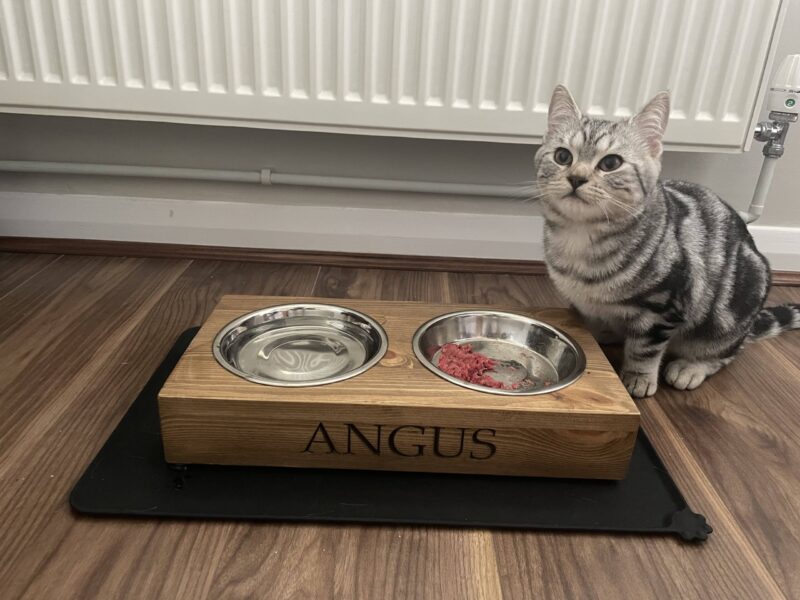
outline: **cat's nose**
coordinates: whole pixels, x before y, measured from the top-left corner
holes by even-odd
[[[587,182],[587,179],[580,177],[570,176],[567,178],[572,187],[573,191],[577,190],[581,186]]]

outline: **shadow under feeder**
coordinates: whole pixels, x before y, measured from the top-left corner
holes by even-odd
[[[226,295],[216,307],[159,393],[159,408],[166,461],[173,463],[366,469],[507,475],[620,479],[625,476],[639,425],[640,414],[592,336],[582,327],[576,315],[565,309],[545,309],[513,313],[540,320],[567,334],[585,354],[586,370],[574,383],[548,393],[499,395],[458,386],[426,368],[415,355],[411,341],[422,325],[447,313],[497,311],[484,307],[361,300],[317,299]],[[385,331],[386,350],[377,352],[374,363],[355,376],[321,386],[265,385],[247,380],[220,365],[212,352],[219,333],[228,325],[259,309],[300,303],[314,305],[323,311],[342,307],[353,320],[354,334],[367,330],[372,319]],[[316,331],[310,341],[332,349],[325,360],[340,360],[337,352],[346,355],[347,340]],[[304,340],[279,339],[267,348],[301,348]],[[367,323],[358,323],[359,314],[367,318]],[[373,341],[380,346],[379,334]]]

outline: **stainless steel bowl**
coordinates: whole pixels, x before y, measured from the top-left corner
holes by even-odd
[[[380,361],[387,349],[387,337],[382,327],[370,317],[356,311],[337,306],[318,304],[293,304],[266,308],[244,315],[224,327],[215,338],[212,351],[219,364],[229,371],[247,380],[260,384],[288,387],[316,386],[342,381],[363,373]]]
[[[579,345],[565,333],[546,323],[517,314],[491,311],[466,311],[442,315],[427,322],[418,329],[413,339],[413,351],[420,362],[433,373],[459,386],[483,392],[505,395],[533,395],[549,393],[566,387],[578,380],[586,368],[586,357]],[[447,343],[470,344],[472,349],[496,361],[495,367],[487,374],[508,388],[493,388],[462,380],[443,371],[438,366],[442,348]]]

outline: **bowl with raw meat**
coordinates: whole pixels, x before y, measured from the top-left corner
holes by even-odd
[[[566,387],[578,380],[585,370],[586,362],[584,353],[578,344],[564,332],[544,322],[514,313],[476,310],[445,314],[428,321],[417,330],[412,342],[415,355],[424,366],[435,374],[459,386],[483,392],[505,395],[533,395],[550,393]]]

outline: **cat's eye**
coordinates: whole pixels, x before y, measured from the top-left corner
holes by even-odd
[[[564,166],[569,166],[572,162],[572,155],[570,151],[565,148],[561,147],[556,149],[554,153],[554,161],[558,164]]]
[[[598,166],[600,170],[608,172],[613,171],[617,169],[622,165],[623,161],[622,157],[615,154],[611,154],[604,157],[599,161]]]

